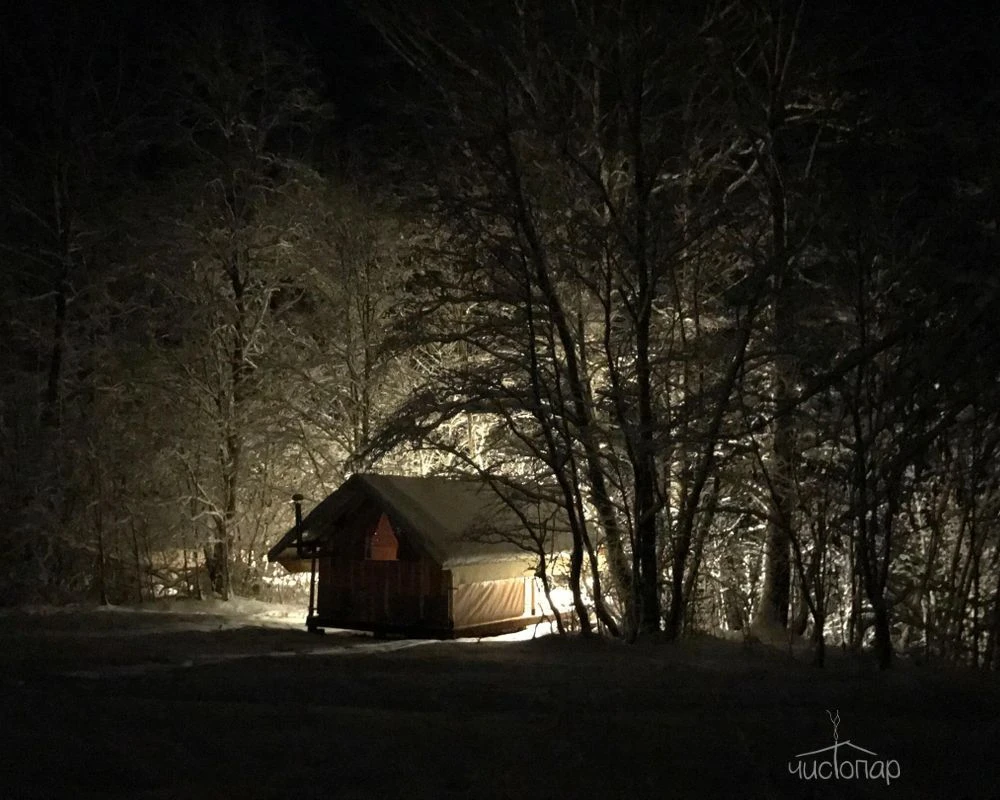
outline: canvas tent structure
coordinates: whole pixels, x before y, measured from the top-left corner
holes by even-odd
[[[311,631],[329,627],[440,637],[495,634],[521,629],[540,618],[541,593],[536,591],[537,555],[523,545],[531,542],[525,522],[536,531],[545,531],[557,549],[566,534],[559,534],[559,515],[553,506],[536,502],[510,507],[484,482],[436,477],[404,477],[357,473],[309,512],[271,548],[267,557],[293,571],[311,571],[311,593],[307,626]]]

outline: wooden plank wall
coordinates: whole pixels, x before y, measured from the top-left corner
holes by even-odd
[[[426,561],[385,561],[333,559],[322,559],[319,570],[318,615],[325,619],[359,623],[402,625],[424,622],[437,625],[448,625],[448,595],[440,568]]]

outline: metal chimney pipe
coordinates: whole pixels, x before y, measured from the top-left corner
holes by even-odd
[[[295,517],[296,540],[298,553],[301,557],[302,539],[302,508],[301,504],[304,498],[302,494],[296,493],[292,496],[292,501],[294,505]]]

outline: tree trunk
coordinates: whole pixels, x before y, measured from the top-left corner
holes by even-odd
[[[60,279],[55,294],[55,316],[53,326],[52,344],[50,350],[42,419],[43,424],[55,427],[59,425],[59,411],[60,389],[62,377],[62,369],[65,345],[65,332],[67,312],[67,305],[65,277]]]
[[[765,571],[763,584],[754,624],[754,628],[762,632],[775,631],[782,631],[786,628],[788,620],[790,571],[789,554],[790,546],[786,529],[778,524],[768,523],[765,554]]]
[[[548,573],[546,559],[543,552],[540,556],[539,565],[536,571],[536,576],[542,581],[543,592],[547,602],[554,616],[558,633],[562,635],[566,634],[561,614],[552,601],[551,592],[551,582]]]
[[[1000,669],[1000,582],[998,582],[997,587],[994,592],[992,604],[992,624],[990,628],[987,646],[983,664],[985,668]]]
[[[879,524],[876,514],[869,518],[864,510],[858,515],[859,529],[859,562],[865,593],[872,609],[874,626],[876,659],[880,669],[887,669],[892,666],[893,653],[888,605],[885,598],[885,586],[878,569],[877,556],[870,544],[878,537],[876,529]]]
[[[791,533],[793,497],[793,475],[792,464],[795,457],[795,438],[791,416],[792,403],[789,385],[792,370],[786,357],[776,358],[774,386],[775,392],[775,417],[773,425],[772,462],[769,478],[770,498],[766,537],[764,580],[754,626],[764,637],[784,630],[788,625],[791,581]],[[790,315],[785,308],[787,302],[779,296],[775,301],[774,338],[777,347],[786,347],[792,335]]]
[[[769,69],[765,144],[762,149],[761,166],[765,174],[770,230],[769,274],[773,285],[771,341],[776,356],[774,362],[774,416],[771,453],[773,461],[769,471],[770,504],[765,555],[765,575],[754,627],[762,634],[783,632],[787,624],[791,576],[790,561],[794,471],[792,467],[796,458],[792,412],[794,405],[794,360],[788,349],[795,338],[794,310],[788,294],[792,276],[788,239],[787,155],[785,146],[786,110],[786,79],[794,51],[799,18],[797,16],[789,31],[780,23],[775,30],[777,40],[769,43],[773,49],[774,63]]]
[[[573,547],[570,557],[570,571],[569,580],[575,611],[580,623],[582,635],[587,636],[592,632],[588,611],[581,592],[581,582],[583,559],[583,543],[578,530],[574,530],[573,537]]]
[[[818,667],[823,667],[825,663],[825,640],[824,635],[825,621],[825,617],[821,611],[814,615],[814,628],[812,633],[813,655],[813,664]]]
[[[135,573],[138,601],[140,604],[144,602],[143,583],[144,576],[141,563],[139,543],[134,518],[130,517],[130,526]],[[187,548],[184,549],[185,571],[186,573]]]
[[[790,617],[789,628],[789,633],[800,638],[805,632],[808,626],[809,616],[809,606],[804,594],[806,589],[799,586],[799,593],[795,603],[795,613]]]
[[[97,527],[98,567],[99,603],[103,606],[108,605],[107,579],[106,572],[106,560],[103,522],[100,517],[100,513],[98,510]]]
[[[871,599],[874,613],[875,641],[875,649],[878,665],[881,670],[889,669],[893,662],[893,650],[891,640],[891,633],[888,609],[884,596],[878,595]]]
[[[655,512],[656,502],[654,479],[649,463],[636,464],[635,479],[636,544],[638,551],[638,612],[638,625],[640,633],[652,633],[660,630],[659,573],[657,551],[656,516]]]
[[[702,495],[715,463],[716,441],[724,419],[728,400],[742,370],[754,320],[756,308],[756,297],[747,312],[736,348],[717,397],[712,419],[705,437],[705,446],[693,480],[691,489],[686,496],[678,521],[673,550],[671,582],[671,605],[667,620],[666,631],[668,639],[673,640],[680,636],[685,618],[686,604],[684,573],[694,534],[694,526]]]

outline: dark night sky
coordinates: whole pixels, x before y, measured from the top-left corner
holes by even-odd
[[[399,86],[404,71],[378,33],[345,3],[338,0],[301,0],[292,4],[275,0],[271,5],[273,13],[285,28],[290,39],[306,42],[326,80],[328,93],[335,106],[342,130],[352,130],[377,124],[384,116],[384,102],[387,94]]]
[[[903,104],[920,105],[929,94],[946,97],[956,110],[975,115],[978,108],[992,115],[998,91],[996,39],[1000,14],[968,2],[947,5],[918,1],[901,4],[858,2],[808,3],[816,44],[842,54],[852,51],[863,66],[856,79],[870,88],[880,85]],[[336,108],[338,133],[377,136],[390,128],[386,108],[394,94],[412,95],[416,79],[348,0],[266,0],[263,7],[282,29],[285,39],[305,43],[326,80],[328,96]],[[194,0],[139,2],[124,0],[82,3],[65,0],[4,0],[0,17],[5,21],[7,48],[18,48],[24,38],[21,29],[55,29],[44,34],[59,42],[59,27],[85,27],[97,20],[120,31],[141,52],[157,41],[171,23],[196,19],[207,6]],[[219,6],[245,7],[245,3],[227,0]],[[0,92],[12,90],[0,84]]]
[[[409,78],[375,30],[342,0],[270,0],[262,4],[266,15],[277,23],[281,39],[306,51],[325,79],[327,96],[335,106],[337,132],[348,133],[371,127],[384,118],[385,98]],[[42,63],[45,51],[84,51],[92,41],[123,41],[134,58],[140,58],[158,46],[174,25],[195,25],[208,6],[196,0],[135,2],[131,0],[108,0],[84,4],[69,0],[4,0],[0,5],[0,57],[0,65],[12,59]],[[0,99],[19,90],[0,67]],[[228,0],[211,6],[214,10],[226,4],[235,10],[247,7],[245,3]]]
[[[889,3],[808,3],[808,47],[803,48],[806,57],[820,64],[840,62],[838,83],[868,97],[872,112],[897,121],[901,128],[928,132],[924,140],[948,139],[933,158],[946,171],[949,147],[964,159],[972,148],[990,159],[991,141],[980,134],[996,124],[1000,95],[996,42],[1000,13],[984,14],[967,1],[949,7],[945,14],[939,5],[926,2],[908,3],[901,9]],[[391,153],[401,174],[408,171],[420,140],[413,135],[413,101],[421,90],[420,81],[357,10],[357,0],[262,0],[264,11],[277,24],[280,39],[307,54],[321,73],[334,113],[332,127],[318,139],[328,165],[346,159],[373,178]],[[0,38],[0,63],[23,56],[39,61],[46,48],[77,47],[84,55],[91,46],[88,28],[103,27],[125,40],[136,61],[155,51],[172,27],[194,27],[207,10],[245,9],[245,3],[229,0],[210,5],[194,0],[135,2],[131,0],[105,0],[88,4],[58,0],[4,0]],[[1,124],[19,138],[33,129],[32,120],[11,118],[31,111],[30,94],[8,79],[0,68],[0,109],[14,109]],[[410,105],[410,113],[403,112],[403,100]]]

